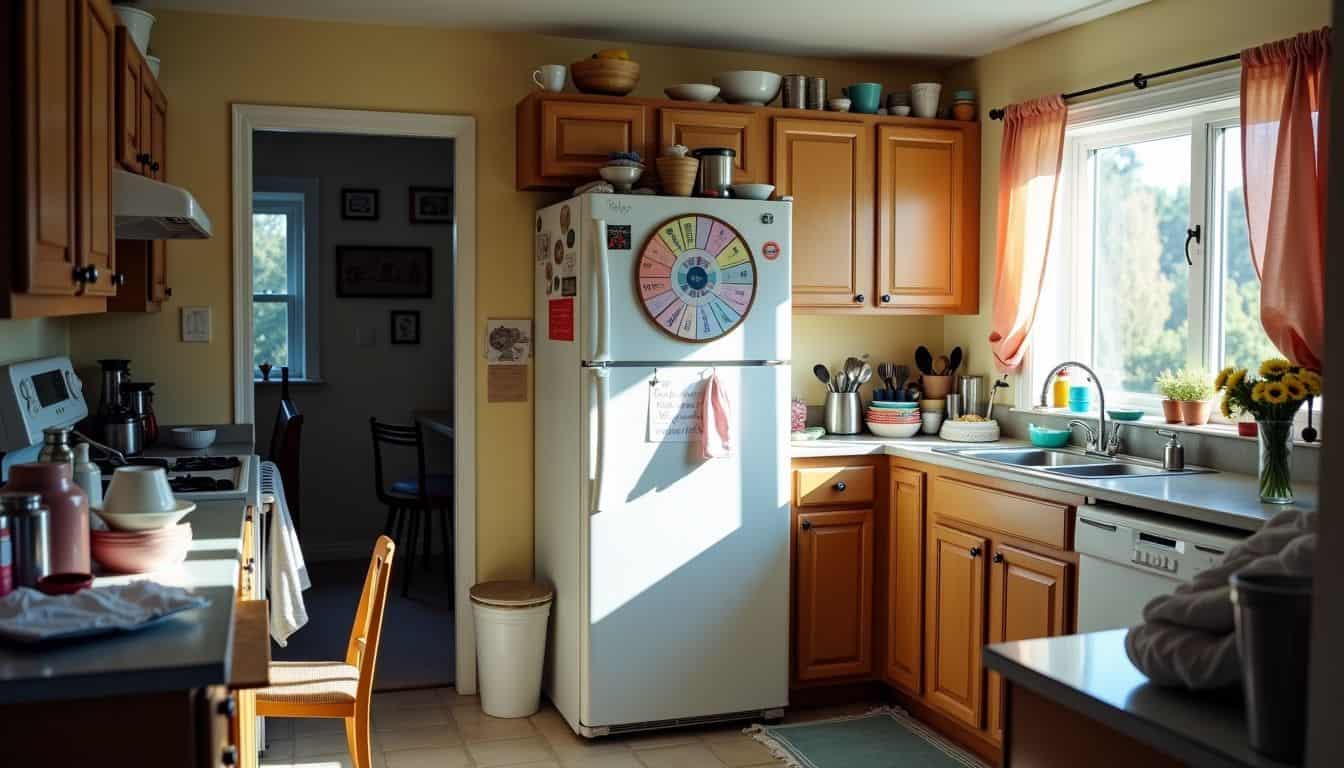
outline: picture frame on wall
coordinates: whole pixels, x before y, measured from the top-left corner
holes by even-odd
[[[347,220],[363,220],[374,221],[379,219],[379,194],[377,189],[357,188],[342,188],[341,193],[341,218]]]
[[[432,298],[432,248],[417,246],[362,246],[336,246],[336,295],[343,298]]]
[[[390,333],[391,343],[397,345],[420,345],[420,310],[390,310]]]
[[[453,220],[454,208],[454,196],[452,187],[409,187],[410,202],[409,206],[411,223],[451,224]]]

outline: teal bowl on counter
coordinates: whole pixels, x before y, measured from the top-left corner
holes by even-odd
[[[1034,446],[1049,448],[1059,448],[1067,445],[1071,435],[1071,430],[1040,427],[1034,424],[1029,424],[1029,440]]]
[[[1109,410],[1108,408],[1107,413],[1108,417],[1117,421],[1128,421],[1126,422],[1139,421],[1145,413],[1141,410]]]

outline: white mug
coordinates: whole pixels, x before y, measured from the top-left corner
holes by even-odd
[[[567,69],[564,65],[552,64],[547,64],[532,72],[532,80],[536,85],[546,91],[553,92],[559,92],[563,90],[565,84]]]

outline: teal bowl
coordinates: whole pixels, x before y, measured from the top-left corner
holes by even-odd
[[[1117,421],[1138,421],[1143,417],[1144,412],[1140,410],[1107,410],[1108,417]]]
[[[869,114],[875,114],[880,106],[882,91],[882,85],[878,83],[857,83],[841,89],[843,94],[851,100],[851,111],[856,113]]]
[[[870,405],[875,408],[894,410],[917,410],[919,405],[917,401],[889,401],[873,400]]]
[[[1030,424],[1029,429],[1029,441],[1038,447],[1057,448],[1067,445],[1071,435],[1071,430],[1046,428]]]

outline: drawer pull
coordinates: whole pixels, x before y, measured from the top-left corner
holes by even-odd
[[[806,531],[812,529],[812,523],[806,519],[801,522],[801,528]]]
[[[1004,562],[1004,556],[1000,553],[995,553],[992,558],[992,562],[998,564]]]
[[[969,553],[970,557],[975,558],[979,557],[982,552],[981,547],[976,546],[969,549]]]
[[[1081,516],[1077,518],[1079,521],[1088,525],[1094,527],[1110,532],[1115,532],[1118,528],[1114,525],[1091,520]]]
[[[844,492],[847,487],[844,481],[839,481],[834,484],[834,489],[838,492]]]

